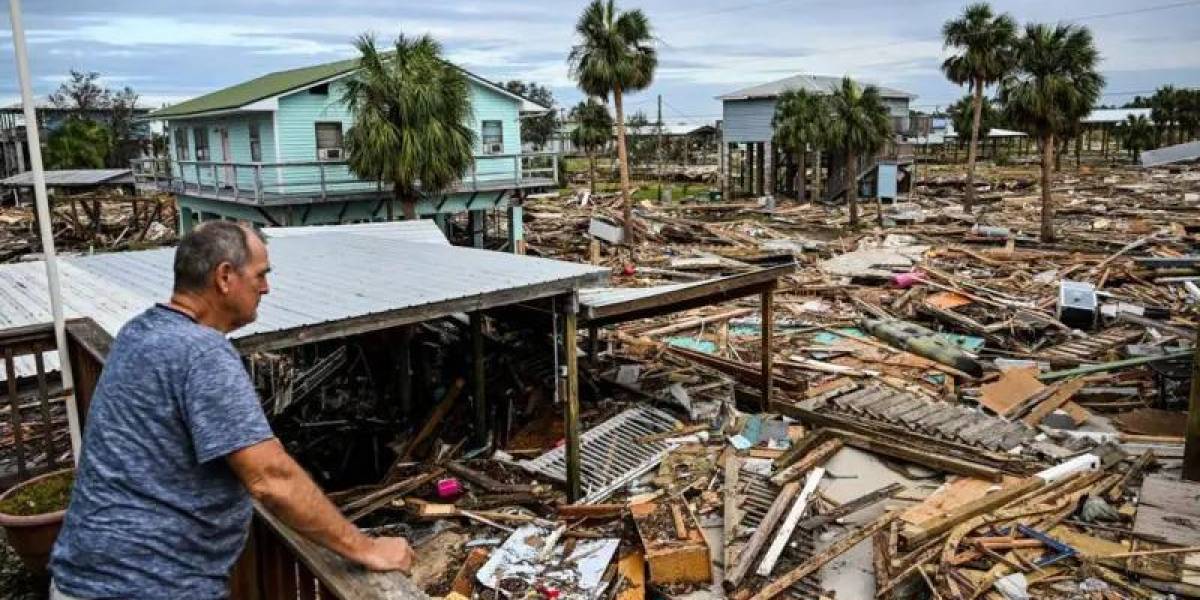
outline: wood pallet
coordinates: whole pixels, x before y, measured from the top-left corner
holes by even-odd
[[[1008,421],[959,404],[930,400],[880,385],[869,385],[855,390],[824,399],[822,409],[853,416],[859,420],[880,422],[948,441],[959,442],[995,451],[1007,451],[1032,439],[1037,432],[1020,421]]]
[[[1073,339],[1040,351],[1039,355],[1059,363],[1069,363],[1078,364],[1083,363],[1098,362],[1104,354],[1120,346],[1134,342],[1142,337],[1144,330],[1125,327],[1118,327],[1107,330],[1099,335],[1078,339]]]

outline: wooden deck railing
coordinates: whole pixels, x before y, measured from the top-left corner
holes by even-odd
[[[130,163],[135,182],[138,186],[241,203],[262,204],[302,197],[323,201],[344,198],[350,195],[377,194],[389,189],[375,181],[359,178],[350,169],[346,160],[266,162],[184,161],[162,157],[134,159]],[[450,191],[471,192],[506,188],[557,185],[558,157],[556,153],[521,153],[517,154],[493,154],[476,156],[469,170]]]
[[[10,464],[9,472],[0,471],[0,490],[39,474],[72,464],[64,403],[73,391],[62,389],[60,377],[45,353],[57,349],[51,323],[0,330],[0,362],[5,379],[0,384],[0,414],[7,431],[0,425],[0,468]],[[422,600],[428,597],[403,575],[396,573],[370,573],[299,536],[261,506],[257,507],[245,550],[231,573],[231,599],[236,600],[382,599],[389,598]],[[89,318],[67,322],[67,340],[75,386],[82,428],[112,341],[108,333]]]

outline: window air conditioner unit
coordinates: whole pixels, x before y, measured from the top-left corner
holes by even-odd
[[[343,148],[322,148],[318,150],[318,158],[321,160],[343,160]]]
[[[499,154],[503,153],[503,143],[492,143],[488,145],[488,153],[493,154]]]

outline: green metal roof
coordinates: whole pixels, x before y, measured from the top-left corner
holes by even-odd
[[[260,100],[277,96],[353,71],[358,67],[359,58],[353,58],[312,66],[276,72],[154,111],[144,118],[151,120],[186,116],[215,111],[236,109]],[[511,97],[520,99],[546,110],[550,108],[514,93],[495,83],[480,77],[452,63],[448,63],[470,78]]]
[[[319,65],[275,72],[155,111],[147,117],[154,119],[177,117],[214,111],[235,109],[260,100],[276,96],[353,70],[358,67],[359,58],[354,58]]]

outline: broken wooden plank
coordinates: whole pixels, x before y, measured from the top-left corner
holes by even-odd
[[[766,577],[770,575],[785,545],[789,541],[796,526],[807,507],[812,496],[825,473],[824,469],[816,466],[808,475],[804,487],[801,491],[787,516],[776,532],[775,537],[760,563],[756,573],[761,576]]]
[[[749,600],[769,600],[782,593],[792,585],[798,582],[810,574],[815,572],[834,559],[843,554],[864,540],[887,527],[900,514],[896,511],[890,511],[869,525],[838,540],[825,549],[810,558],[798,567],[778,577],[753,596]]]
[[[844,446],[844,441],[839,438],[833,438],[823,443],[815,448],[798,461],[772,476],[771,480],[776,486],[781,486],[799,477],[810,470],[826,461]]]
[[[750,569],[774,528],[795,496],[799,492],[800,486],[798,482],[791,482],[786,484],[772,503],[768,511],[759,524],[739,556],[735,565],[731,568],[727,565],[724,584],[727,591],[734,591]]]

